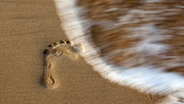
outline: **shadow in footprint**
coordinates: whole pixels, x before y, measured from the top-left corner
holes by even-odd
[[[53,44],[48,45],[48,48],[43,51],[43,57],[44,61],[43,66],[43,73],[40,83],[41,85],[49,89],[54,89],[58,88],[60,83],[59,82],[57,78],[55,77],[57,77],[56,73],[54,73],[55,70],[53,66],[54,66],[54,62],[52,60],[53,58],[57,58],[63,56],[65,56],[73,60],[77,59],[78,57],[78,50],[82,49],[80,48],[81,49],[76,48],[76,45],[72,46],[73,44],[72,42],[68,41],[60,40],[60,41],[52,43]]]

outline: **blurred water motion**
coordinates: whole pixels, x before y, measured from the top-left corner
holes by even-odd
[[[99,48],[101,56],[107,61],[112,64],[125,67],[133,67],[143,65],[150,65],[158,67],[164,67],[169,70],[176,71],[182,71],[184,64],[184,1],[180,0],[133,0],[129,1],[123,0],[79,0],[79,5],[84,9],[85,14],[81,15],[90,20],[91,28],[90,26],[91,37],[94,42],[95,46]],[[175,70],[171,69],[175,68]]]
[[[71,0],[67,2],[56,2],[58,9],[58,13],[62,21],[62,26],[70,40],[72,40],[76,43],[81,43],[84,47],[86,51],[81,54],[88,63],[93,66],[94,70],[100,73],[103,77],[121,85],[125,85],[143,92],[155,94],[159,94],[170,95],[167,100],[170,103],[163,103],[166,104],[174,104],[174,102],[178,102],[178,97],[184,98],[183,92],[184,86],[184,77],[180,74],[184,74],[184,5],[184,1],[180,0],[109,0],[79,0],[77,1]]]
[[[183,92],[184,86],[184,77],[180,74],[184,74],[184,5],[184,1],[180,0],[109,0],[70,0],[70,2],[66,2],[65,0],[57,0],[62,2],[56,2],[57,9],[62,22],[62,27],[65,31],[68,38],[76,43],[81,43],[85,51],[81,54],[88,64],[92,65],[94,70],[100,73],[103,77],[121,85],[125,85],[143,92],[155,94],[169,95],[164,104],[179,104],[178,97],[184,98]],[[167,70],[171,73],[166,73]],[[173,73],[178,72],[180,73]]]

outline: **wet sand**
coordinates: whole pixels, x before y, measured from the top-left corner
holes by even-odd
[[[55,70],[58,76],[58,80],[62,82],[58,89],[50,90],[46,89],[42,84],[42,79],[44,71],[43,64],[44,61],[42,52],[47,46],[49,44],[62,39],[66,40],[67,38],[64,33],[60,27],[60,21],[56,13],[56,9],[52,0],[0,0],[1,9],[0,16],[0,42],[1,46],[0,53],[0,64],[1,68],[0,85],[0,103],[3,104],[152,104],[157,101],[161,97],[144,94],[128,88],[112,83],[107,80],[102,78],[97,72],[93,71],[92,67],[86,64],[84,60],[80,58],[76,61],[71,60],[67,57],[63,57],[59,59],[56,59],[56,63]]]

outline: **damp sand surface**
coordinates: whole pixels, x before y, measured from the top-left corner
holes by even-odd
[[[154,96],[141,93],[136,91],[110,82],[104,79],[97,73],[93,71],[92,67],[86,64],[84,60],[80,56],[76,61],[71,59],[67,57],[55,58],[55,72],[57,75],[57,79],[61,85],[57,89],[51,90],[46,89],[43,84],[44,64],[43,56],[42,52],[47,46],[49,44],[62,39],[67,40],[66,36],[60,27],[60,22],[58,17],[56,14],[56,10],[54,5],[53,0],[0,0],[1,9],[0,16],[0,49],[0,64],[1,68],[0,85],[0,104],[154,104],[152,103],[157,102],[160,96]]]

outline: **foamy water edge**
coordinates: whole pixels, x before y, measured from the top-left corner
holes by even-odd
[[[84,58],[87,63],[93,66],[93,69],[98,72],[105,78],[113,82],[133,88],[138,90],[139,91],[148,93],[166,95],[170,95],[164,104],[173,104],[176,99],[174,99],[175,97],[180,96],[184,96],[183,94],[177,93],[178,92],[183,91],[184,87],[184,77],[181,75],[174,73],[167,73],[162,71],[162,69],[158,69],[157,67],[151,66],[144,66],[133,68],[128,68],[118,67],[113,65],[109,65],[105,60],[100,57],[99,56],[97,47],[93,47],[95,46],[93,42],[90,38],[90,32],[87,32],[90,26],[90,21],[89,21],[83,17],[80,17],[81,14],[80,14],[83,9],[82,7],[79,7],[75,5],[77,1],[78,0],[69,0],[71,1],[63,0],[55,0],[55,3],[57,8],[57,12],[62,22],[61,26],[64,30],[69,39],[73,41],[75,43],[81,43],[84,48],[86,50],[80,53]],[[175,93],[174,98],[172,96],[173,93]]]

